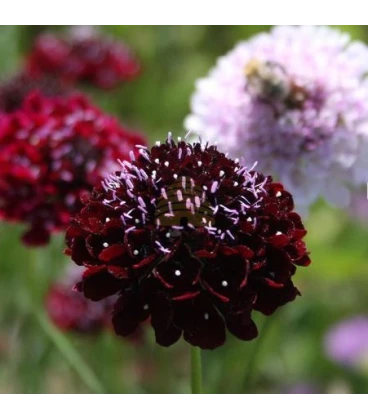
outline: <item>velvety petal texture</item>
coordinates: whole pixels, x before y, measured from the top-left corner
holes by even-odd
[[[98,300],[110,296],[119,296],[113,311],[113,325],[118,335],[128,336],[149,318],[158,344],[169,347],[182,337],[192,345],[207,349],[213,349],[225,343],[227,331],[242,340],[252,340],[259,334],[251,316],[254,309],[269,316],[279,307],[295,299],[299,292],[291,281],[297,265],[306,266],[311,263],[303,239],[306,231],[298,214],[293,211],[294,205],[291,195],[278,183],[274,183],[272,179],[244,166],[237,160],[230,159],[214,146],[198,143],[190,144],[181,140],[175,143],[170,134],[167,141],[151,148],[139,147],[130,154],[130,161],[121,161],[121,168],[107,178],[84,199],[84,207],[72,220],[66,235],[67,252],[77,264],[87,268],[78,289],[89,299]]]

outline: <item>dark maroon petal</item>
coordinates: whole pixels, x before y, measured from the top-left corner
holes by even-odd
[[[22,241],[28,246],[43,246],[48,244],[50,239],[50,234],[47,230],[42,228],[43,227],[34,226],[22,236]]]
[[[130,295],[123,295],[119,298],[114,307],[112,321],[115,332],[119,335],[124,336],[134,333],[138,326],[148,318],[150,314],[150,312],[147,304],[142,301],[141,297],[137,294],[132,294]]]
[[[162,262],[157,267],[154,272],[155,276],[160,280],[161,280],[166,287],[173,289],[173,293],[178,296],[182,295],[184,289],[185,292],[192,291],[198,281],[199,274],[201,265],[198,259],[193,257],[190,253],[188,247],[184,245],[180,245],[177,249]]]
[[[169,346],[173,344],[178,341],[182,334],[182,330],[173,324],[174,311],[173,307],[169,300],[163,296],[159,295],[151,305],[151,324],[154,329],[157,343],[163,346]]]
[[[278,308],[295,299],[300,294],[291,281],[281,288],[276,288],[269,285],[265,283],[265,284],[259,286],[258,289],[257,299],[254,305],[254,309],[261,312],[266,315],[270,315]]]
[[[115,294],[121,289],[122,285],[122,281],[118,279],[114,276],[110,274],[105,266],[101,266],[99,267],[92,267],[86,270],[83,276],[83,292],[86,298],[96,301],[103,299],[107,297]]]
[[[229,331],[234,335],[240,339],[246,341],[254,339],[258,336],[258,331],[256,326],[251,317],[249,312],[242,312],[242,313],[231,315],[226,318],[226,325]]]
[[[217,310],[207,298],[199,297],[191,301],[185,301],[180,303],[176,306],[175,319],[176,324],[184,330],[184,339],[191,344],[195,346],[198,346],[203,349],[213,349],[222,345],[226,339],[225,324],[223,319]]]
[[[126,246],[119,244],[115,244],[105,249],[99,254],[99,258],[101,261],[108,262],[115,260],[123,255],[127,252],[126,247]]]

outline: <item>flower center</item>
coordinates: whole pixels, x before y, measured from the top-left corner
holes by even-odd
[[[247,87],[252,96],[268,101],[282,103],[289,108],[300,108],[308,97],[307,91],[301,86],[294,82],[283,66],[276,62],[268,61],[263,61],[253,58],[245,65],[245,73],[247,80]]]
[[[205,190],[195,184],[192,178],[182,176],[181,179],[167,187],[161,189],[161,195],[157,203],[155,214],[156,224],[159,226],[176,226],[194,228],[208,226],[212,226],[214,219],[213,211],[207,199]]]

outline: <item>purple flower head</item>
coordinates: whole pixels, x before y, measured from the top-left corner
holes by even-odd
[[[240,43],[226,55],[220,58],[207,77],[198,81],[192,100],[192,113],[185,121],[186,128],[198,132],[209,140],[220,139],[222,148],[236,156],[246,154],[250,161],[258,160],[260,169],[278,177],[292,192],[299,207],[307,209],[319,196],[323,196],[334,205],[345,206],[349,203],[349,185],[359,185],[368,179],[368,83],[365,76],[368,71],[368,48],[360,42],[351,42],[349,36],[333,28],[308,26],[283,26],[273,28],[270,33],[263,33]]]
[[[325,338],[325,351],[328,357],[340,364],[347,366],[354,367],[368,360],[368,316],[358,316],[343,321],[330,329]]]

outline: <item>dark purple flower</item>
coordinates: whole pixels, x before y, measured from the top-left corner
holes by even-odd
[[[89,299],[98,301],[116,293],[120,296],[114,308],[113,321],[116,332],[124,336],[133,333],[139,325],[150,317],[159,345],[170,346],[182,336],[190,343],[205,349],[212,349],[224,344],[227,330],[242,340],[251,340],[257,336],[257,329],[251,318],[252,309],[270,315],[280,306],[294,299],[299,293],[291,281],[298,265],[307,266],[310,262],[303,239],[306,232],[299,216],[294,212],[292,196],[279,184],[253,170],[248,170],[238,162],[228,158],[215,147],[198,143],[192,145],[180,140],[177,144],[169,137],[166,143],[156,145],[149,151],[146,147],[139,148],[139,153],[130,153],[131,160],[121,162],[121,170],[111,175],[85,199],[83,208],[72,221],[66,236],[68,253],[77,264],[85,266],[83,281],[76,286]]]

